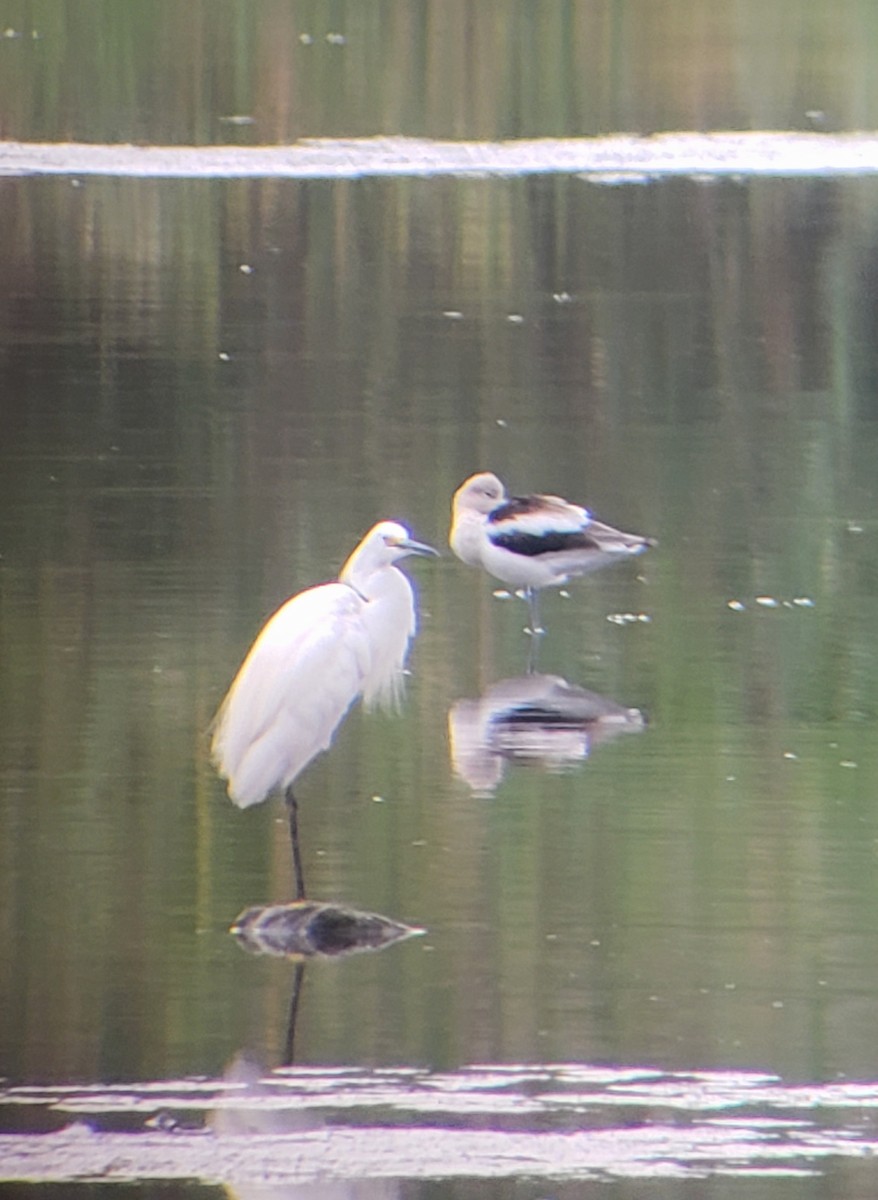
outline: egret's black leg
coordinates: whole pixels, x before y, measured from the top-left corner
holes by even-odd
[[[294,976],[293,989],[290,1002],[284,1054],[281,1066],[291,1066],[294,1061],[294,1051],[297,1016],[305,969],[305,963],[300,962],[296,964]]]
[[[285,800],[288,810],[293,865],[296,885],[296,900],[302,900],[306,897],[298,833],[298,804],[291,785],[285,791]]]

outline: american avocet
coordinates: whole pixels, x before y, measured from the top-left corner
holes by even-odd
[[[586,509],[553,495],[509,496],[502,482],[491,472],[481,472],[467,479],[454,494],[450,543],[455,555],[470,566],[479,566],[503,582],[524,592],[530,608],[530,632],[536,635],[544,632],[539,622],[538,591],[546,587],[559,586],[612,563],[637,555],[656,543],[654,539],[621,531],[594,519]]]

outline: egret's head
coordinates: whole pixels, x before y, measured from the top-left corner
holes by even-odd
[[[414,540],[404,525],[391,521],[381,521],[368,532],[346,562],[339,577],[341,581],[362,589],[364,580],[376,572],[409,555],[421,555],[438,556],[438,551],[428,545]]]
[[[384,546],[391,562],[409,555],[439,556],[439,552],[431,546],[414,540],[407,529],[402,524],[391,521],[382,521],[372,529],[372,534],[377,534]]]
[[[456,491],[453,500],[453,509],[455,516],[463,512],[473,512],[485,515],[489,513],[506,499],[506,491],[504,486],[494,473],[482,472],[468,478]]]

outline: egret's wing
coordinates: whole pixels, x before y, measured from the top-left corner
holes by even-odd
[[[230,797],[242,808],[263,800],[273,788],[289,784],[318,753],[326,749],[346,712],[363,688],[371,660],[367,629],[361,616],[366,603],[351,588],[341,584],[329,584],[308,590],[287,602],[270,618],[256,640],[230,688],[217,717],[212,746],[212,756],[221,774],[228,779]]]

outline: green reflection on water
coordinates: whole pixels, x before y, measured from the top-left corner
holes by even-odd
[[[311,892],[429,927],[423,941],[308,975],[298,1047],[307,1061],[453,1063],[486,1059],[647,1061],[673,1067],[744,1065],[809,1077],[875,1071],[870,1022],[875,992],[875,502],[870,277],[875,241],[875,183],[769,182],[606,190],[570,178],[291,184],[21,181],[3,183],[4,397],[0,510],[3,671],[0,677],[2,1061],[13,1078],[96,1078],[216,1071],[246,1042],[276,1062],[283,1039],[290,970],[242,957],[224,929],[245,905],[290,897],[281,807],[235,812],[206,763],[206,730],[213,710],[261,621],[289,592],[334,575],[356,539],[378,516],[400,516],[425,540],[443,542],[451,490],[476,466],[494,467],[513,488],[549,488],[591,504],[608,521],[658,535],[660,546],[638,563],[546,598],[543,668],[649,713],[649,731],[602,747],[574,774],[511,767],[493,799],[474,798],[449,765],[445,716],[450,705],[524,669],[523,605],[493,599],[491,583],[450,559],[415,567],[424,613],[406,709],[396,717],[352,713],[333,750],[302,782],[302,827]],[[650,623],[612,624],[608,614],[645,613]]]
[[[637,0],[565,0],[541,6],[514,0],[429,0],[418,4],[325,0],[291,4],[283,0],[192,0],[188,3],[87,0],[72,6],[51,0],[8,0],[0,45],[0,101],[5,137],[15,140],[180,143],[283,143],[303,137],[347,137],[389,133],[461,139],[590,135],[625,130],[776,128],[865,129],[876,125],[876,86],[872,62],[878,16],[871,0],[745,3],[673,0],[657,5]]]

